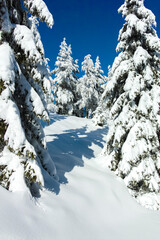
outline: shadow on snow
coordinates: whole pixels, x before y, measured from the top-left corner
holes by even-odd
[[[67,116],[65,115],[60,115],[52,113],[50,115],[50,120],[49,125],[47,122],[43,121],[41,121],[41,123],[43,127],[43,128],[54,123],[55,122],[63,120],[67,118]]]
[[[75,166],[82,167],[84,166],[84,162],[83,159],[85,158],[90,159],[95,157],[94,152],[91,148],[92,144],[98,145],[98,146],[102,148],[104,140],[103,139],[104,134],[106,134],[108,128],[100,128],[94,131],[88,132],[87,131],[87,127],[83,127],[83,128],[67,130],[61,134],[57,134],[49,135],[54,137],[54,140],[52,142],[48,142],[47,145],[50,154],[55,163],[59,180],[58,182],[54,180],[47,174],[45,174],[45,187],[50,190],[56,192],[54,193],[59,194],[60,190],[60,185],[63,184],[67,184],[68,182],[67,178],[65,175],[66,173],[71,171]]]

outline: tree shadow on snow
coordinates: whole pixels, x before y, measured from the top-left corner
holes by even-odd
[[[55,113],[51,114],[50,115],[50,124],[49,122],[50,126],[52,123],[66,119],[68,116],[64,115],[54,114]]]
[[[66,173],[71,171],[75,166],[83,167],[84,163],[83,159],[84,157],[88,159],[95,158],[94,151],[90,148],[93,144],[97,145],[102,148],[103,146],[103,141],[104,143],[103,137],[107,132],[108,128],[100,128],[94,131],[88,132],[87,131],[87,127],[82,127],[84,128],[75,129],[66,131],[61,134],[57,134],[49,135],[54,137],[54,140],[52,142],[48,142],[47,145],[50,154],[56,166],[57,172],[58,177],[59,175],[59,181],[52,180],[48,176],[45,180],[45,187],[52,191],[53,191],[57,194],[59,194],[60,190],[60,185],[63,184],[67,184],[68,182],[67,178],[65,175]]]
[[[54,123],[54,122],[61,121],[67,118],[67,116],[65,115],[61,115],[53,113],[51,113],[50,116],[50,120],[49,125],[47,122],[43,121],[41,121],[41,123],[43,127],[43,128]]]

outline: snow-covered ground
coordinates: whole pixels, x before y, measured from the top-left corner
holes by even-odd
[[[160,236],[160,212],[148,210],[142,207],[131,197],[122,180],[106,169],[104,157],[100,156],[107,131],[107,128],[95,127],[91,120],[83,119],[79,118],[53,115],[51,125],[45,128],[49,150],[56,164],[60,183],[54,181],[45,173],[46,189],[40,192],[41,197],[35,200],[30,197],[27,193],[19,192],[11,193],[0,187],[0,239],[3,240],[154,240],[159,240]]]

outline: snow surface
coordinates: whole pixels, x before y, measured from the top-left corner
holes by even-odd
[[[107,132],[107,128],[95,127],[91,120],[72,117],[53,115],[51,118],[51,125],[45,127],[45,132],[47,136],[47,142],[49,151],[55,162],[60,180],[60,184],[54,180],[53,181],[49,175],[45,174],[46,188],[40,192],[41,197],[36,200],[26,193],[20,192],[11,193],[0,187],[0,239],[7,240],[90,240],[154,240],[159,239],[160,233],[160,213],[155,211],[148,210],[140,206],[130,195],[123,181],[117,177],[106,168],[106,159],[100,155],[105,141],[105,136]]]

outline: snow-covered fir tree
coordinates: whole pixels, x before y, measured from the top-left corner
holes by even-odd
[[[71,45],[67,46],[66,39],[64,38],[60,46],[60,50],[58,55],[57,60],[55,63],[56,68],[52,71],[55,75],[54,84],[54,88],[55,106],[56,106],[55,110],[58,114],[75,115],[76,115],[76,108],[75,104],[77,100],[77,97],[76,86],[78,78],[77,73],[79,72],[78,68],[77,61],[78,60],[74,61],[71,55],[72,54]]]
[[[108,70],[108,76],[104,76],[104,84],[102,85],[103,89],[103,93],[101,95],[99,100],[98,105],[94,113],[93,119],[92,119],[96,126],[97,125],[102,126],[106,124],[107,124],[107,122],[109,118],[109,112],[107,111],[106,102],[107,101],[106,96],[105,90],[107,86],[107,84],[111,84],[109,83],[108,82],[109,78],[110,80],[110,76],[111,70],[109,65]]]
[[[93,113],[97,107],[100,97],[104,90],[103,88],[104,80],[103,71],[100,64],[99,57],[96,58],[96,62],[94,66],[94,64],[90,54],[88,54],[88,55],[84,57],[84,61],[82,63],[82,71],[84,71],[84,75],[79,79],[77,86],[77,91],[79,96],[79,100],[77,103],[78,106],[81,111],[83,110],[87,118],[91,118],[93,115]]]
[[[99,94],[99,98],[98,105],[96,109],[93,114],[93,121],[96,125],[103,126],[106,122],[105,105],[103,100],[103,94],[109,77],[102,75],[104,73],[102,69],[100,64],[99,57],[96,58],[95,68],[96,76],[99,81],[98,90]]]
[[[94,67],[96,79],[97,83],[96,84],[97,91],[99,95],[99,99],[104,91],[105,86],[106,82],[106,76],[104,76],[104,72],[101,67],[101,62],[100,64],[99,56],[97,56],[95,64],[95,69]]]
[[[116,49],[121,52],[116,58],[111,69],[108,83],[105,91],[103,95],[103,103],[106,109],[106,115],[110,113],[110,126],[107,138],[107,144],[103,151],[106,156],[107,164],[111,170],[115,171],[118,176],[122,177],[133,195],[140,200],[148,193],[160,193],[160,71],[159,67],[160,61],[160,41],[154,28],[156,25],[155,16],[151,11],[145,8],[143,0],[125,0],[124,4],[120,7],[119,11],[125,18],[125,23],[119,33],[119,43]]]
[[[44,133],[40,120],[50,121],[47,110],[47,104],[50,100],[51,95],[50,74],[47,62],[44,56],[44,50],[37,27],[38,19],[45,21],[50,28],[53,24],[53,20],[52,16],[43,0],[22,0],[24,1],[1,0],[0,3],[0,184],[7,189],[12,191],[21,190],[30,190],[33,195],[35,190],[45,183],[41,172],[45,170],[52,176],[56,176],[56,170],[53,162],[47,150]],[[30,12],[30,16],[26,11]]]

